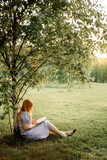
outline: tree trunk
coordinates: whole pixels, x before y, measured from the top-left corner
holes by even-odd
[[[16,75],[17,77],[16,68],[16,38],[17,40],[16,36],[17,38],[16,33],[16,29],[17,25],[16,18],[16,13],[13,9],[13,22],[12,26],[13,34],[13,43],[12,41],[13,45],[13,51],[12,55],[13,53],[12,58],[12,69],[11,73],[12,77],[12,97],[13,111],[13,127],[14,135],[17,129],[17,114],[18,108],[16,100],[17,100],[17,89],[16,91],[17,87],[17,82]]]
[[[14,106],[13,115],[13,126],[14,136],[16,134],[17,130],[17,113],[18,109],[17,104]]]
[[[17,97],[16,86],[16,78],[15,76],[13,80],[12,83],[13,81],[13,86],[12,97],[13,111],[13,127],[14,135],[17,130],[17,115],[18,109],[18,105],[16,101]]]
[[[10,129],[11,135],[13,133],[11,121],[10,111],[9,107],[8,110],[9,122]]]

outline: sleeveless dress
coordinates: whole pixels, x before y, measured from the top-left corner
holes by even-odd
[[[21,117],[18,123],[21,135],[22,135],[24,139],[33,140],[43,139],[48,137],[49,136],[50,126],[51,123],[47,120],[46,120],[38,125],[39,126],[36,126],[33,128],[29,130],[25,131],[23,127],[23,122],[28,123],[28,125],[32,125],[32,123],[30,119],[29,115],[27,111],[23,111],[21,115]]]

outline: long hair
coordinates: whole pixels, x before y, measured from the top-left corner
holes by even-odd
[[[21,107],[17,115],[17,123],[20,119],[22,110],[23,111],[27,111],[29,115],[31,120],[32,120],[32,114],[33,106],[33,102],[31,100],[27,99],[26,98],[23,102]]]

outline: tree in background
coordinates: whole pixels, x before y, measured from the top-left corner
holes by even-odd
[[[1,0],[0,3],[0,105],[4,106],[4,114],[0,116],[2,120],[5,114],[9,114],[9,110],[12,109],[13,111],[13,128],[15,132],[17,126],[16,119],[18,109],[18,105],[22,99],[29,87],[36,86],[44,82],[55,73],[59,71],[65,72],[73,76],[78,80],[85,81],[89,79],[89,75],[88,70],[93,58],[94,50],[98,48],[97,42],[97,38],[99,38],[100,32],[100,28],[104,29],[103,19],[104,15],[98,5],[93,3],[89,0],[84,1],[74,0],[69,1],[65,0],[5,0]],[[97,37],[93,40],[93,36]]]
[[[93,80],[93,82],[103,83],[107,83],[107,63],[102,63],[99,62],[95,63],[92,67],[90,75]]]

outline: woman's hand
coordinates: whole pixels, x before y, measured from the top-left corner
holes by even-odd
[[[36,121],[34,125],[35,126],[39,125]]]

